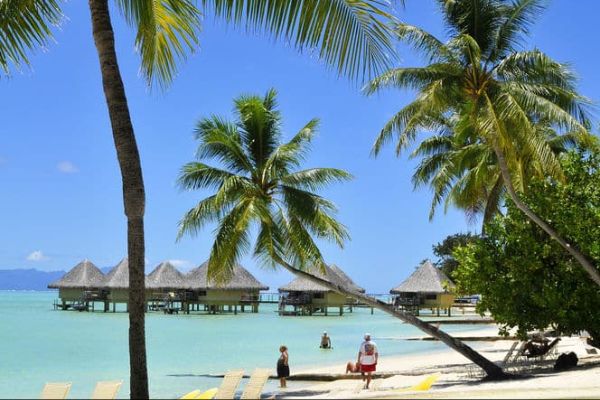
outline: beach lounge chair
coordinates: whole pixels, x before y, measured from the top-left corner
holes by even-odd
[[[264,387],[266,383],[270,376],[270,369],[256,369],[252,374],[248,382],[245,387],[241,397],[242,400],[247,399],[260,399],[261,394]]]
[[[99,381],[96,385],[91,397],[92,400],[111,399],[115,399],[117,394],[119,390],[122,385],[123,381]]]
[[[65,399],[69,392],[72,385],[71,383],[46,383],[40,395],[40,399]]]
[[[186,394],[179,398],[181,400],[198,400],[213,399],[218,390],[218,388],[212,388],[205,391],[199,390],[195,390]]]
[[[214,399],[234,399],[235,394],[241,380],[244,374],[244,370],[232,370],[227,372],[224,376],[223,380],[217,392],[214,397]]]
[[[426,376],[423,380],[414,385],[408,387],[396,389],[385,389],[382,391],[389,392],[397,393],[404,392],[417,392],[428,391],[435,382],[440,378],[441,374],[440,373],[436,373],[431,375]]]

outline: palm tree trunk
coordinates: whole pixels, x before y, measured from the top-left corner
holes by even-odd
[[[502,150],[497,143],[493,143],[494,150],[502,176],[504,182],[508,193],[510,197],[518,209],[522,211],[525,215],[542,229],[553,239],[557,241],[562,247],[576,259],[596,284],[600,287],[600,273],[596,267],[592,264],[582,252],[562,238],[552,227],[538,216],[520,199],[513,186],[508,166]]]
[[[123,84],[116,56],[113,33],[107,0],[89,0],[92,21],[93,35],[99,59],[104,92],[108,108],[116,150],[122,177],[124,209],[128,225],[129,297],[128,307],[129,315],[130,391],[131,398],[142,399],[149,399],[145,338],[145,294],[144,287],[145,251],[143,218],[145,209],[145,194],[140,159]]]
[[[511,376],[503,372],[502,368],[486,358],[461,341],[456,339],[432,325],[423,321],[412,315],[396,310],[393,306],[361,293],[352,291],[315,276],[304,271],[301,271],[293,267],[280,258],[276,258],[275,261],[291,273],[328,288],[334,291],[354,299],[386,313],[416,327],[427,334],[439,340],[472,361],[484,370],[488,378],[494,380],[505,379]]]

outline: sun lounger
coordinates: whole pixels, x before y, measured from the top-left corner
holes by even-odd
[[[46,383],[40,395],[40,399],[65,399],[69,393],[72,383]]]
[[[242,400],[247,399],[260,399],[260,396],[265,385],[270,376],[270,369],[256,369],[252,374],[248,382],[245,387],[241,397]]]
[[[118,392],[123,382],[124,381],[98,381],[91,397],[92,400],[111,399],[115,399]]]
[[[428,391],[434,383],[438,380],[441,375],[440,373],[436,373],[426,377],[421,381],[416,384],[409,387],[402,388],[396,389],[385,389],[382,391],[395,393],[402,392],[411,392]]]
[[[234,399],[235,394],[238,386],[243,376],[244,372],[243,370],[231,370],[226,373],[220,386],[217,392],[214,397],[214,399]]]

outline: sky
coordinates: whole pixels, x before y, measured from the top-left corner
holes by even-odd
[[[166,90],[149,89],[139,74],[139,58],[133,47],[134,33],[113,8],[117,51],[141,156],[147,195],[145,227],[148,272],[162,260],[171,260],[184,272],[206,260],[214,237],[213,226],[206,227],[196,238],[186,237],[176,243],[177,223],[184,213],[210,192],[181,192],[175,183],[181,165],[194,159],[196,145],[192,132],[198,119],[213,113],[232,118],[232,99],[241,94],[263,94],[270,88],[277,89],[285,137],[289,138],[314,116],[322,122],[305,167],[332,167],[345,169],[354,175],[354,181],[335,185],[322,193],[339,206],[339,218],[348,228],[352,237],[343,249],[320,241],[327,262],[337,264],[370,293],[385,293],[405,279],[422,259],[433,258],[432,245],[457,232],[479,231],[479,222],[471,223],[460,211],[440,209],[432,222],[428,218],[431,196],[429,188],[414,190],[410,179],[417,161],[394,156],[392,148],[386,148],[377,159],[370,156],[371,146],[378,131],[395,112],[412,99],[414,93],[392,90],[369,98],[360,93],[361,84],[341,77],[309,53],[301,54],[285,43],[225,26],[210,15],[205,15],[200,49],[182,64],[174,83]],[[73,0],[63,6],[67,17],[56,34],[55,42],[32,57],[32,66],[0,80],[0,269],[29,268],[44,270],[67,270],[86,257],[100,267],[114,266],[126,253],[126,221],[123,213],[121,183],[91,30],[87,1]],[[570,63],[580,79],[580,92],[596,101],[600,98],[600,79],[597,72],[600,59],[599,28],[600,2],[593,0],[554,0],[533,28],[525,48],[538,47],[559,61]],[[443,37],[442,21],[433,0],[406,0],[406,7],[396,10],[401,19]],[[249,255],[241,263],[273,291],[293,278],[286,272],[261,268]],[[406,46],[398,46],[401,66],[419,65],[422,61]]]

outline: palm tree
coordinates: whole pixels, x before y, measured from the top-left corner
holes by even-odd
[[[493,216],[500,212],[502,200],[505,195],[505,187],[496,160],[493,149],[475,138],[454,134],[453,126],[449,125],[444,131],[429,137],[420,142],[411,154],[409,158],[422,158],[411,178],[415,187],[430,186],[433,191],[433,195],[429,218],[433,218],[437,207],[443,202],[445,211],[452,205],[464,211],[470,220],[475,220],[479,215],[483,216],[482,233]],[[510,155],[517,158],[510,161],[513,182],[520,192],[526,192],[532,177],[544,178],[547,172],[524,150]],[[546,135],[547,143],[552,151],[558,155],[579,144],[577,135],[567,134],[559,135],[547,124],[537,123],[535,128],[540,130],[540,135]],[[553,178],[560,179],[560,175]]]
[[[308,266],[324,267],[323,257],[313,238],[330,240],[342,247],[348,236],[346,228],[335,219],[336,207],[331,202],[315,193],[329,184],[350,179],[348,172],[331,168],[315,168],[299,170],[318,125],[318,119],[310,120],[288,143],[281,143],[281,115],[277,109],[275,90],[270,90],[263,98],[256,96],[242,96],[234,100],[237,120],[233,122],[217,116],[202,119],[197,123],[196,136],[200,143],[197,152],[198,161],[184,165],[178,180],[179,186],[187,190],[214,189],[214,194],[202,200],[184,215],[179,225],[179,238],[186,234],[197,235],[207,223],[218,223],[208,263],[208,277],[217,282],[228,281],[235,264],[243,254],[252,248],[253,255],[265,265],[273,268],[278,265],[295,275],[300,276],[380,310],[413,325],[441,341],[482,367],[491,378],[500,378],[505,376],[501,369],[468,346],[416,317],[397,310],[383,302],[345,287],[336,285],[305,272]],[[254,225],[259,229],[253,247],[250,233]],[[205,159],[217,160],[222,166],[216,167],[204,163]]]
[[[516,206],[574,257],[594,281],[600,286],[600,272],[577,247],[560,236],[550,224],[537,216],[519,197],[518,166],[515,161],[528,157],[545,175],[562,177],[561,167],[556,155],[552,150],[543,129],[535,128],[538,121],[549,124],[560,132],[568,131],[582,142],[592,144],[594,137],[588,133],[587,99],[577,94],[575,78],[566,66],[555,61],[539,50],[519,51],[517,46],[543,8],[540,0],[438,0],[451,39],[445,43],[419,28],[405,24],[398,24],[396,34],[416,47],[430,62],[424,67],[391,69],[370,82],[365,89],[368,94],[390,87],[417,89],[417,98],[399,111],[382,129],[372,149],[376,155],[385,144],[397,135],[396,151],[399,153],[414,141],[418,132],[444,130],[448,116],[456,119],[452,135],[475,138],[471,143],[484,145],[493,152],[493,158],[502,179],[499,183]],[[499,180],[487,171],[481,178],[490,179],[485,185],[492,189]]]
[[[392,19],[378,0],[330,0],[324,1],[300,0],[291,2],[276,0],[203,0],[203,5],[217,16],[235,24],[242,24],[251,29],[269,32],[275,37],[292,42],[297,49],[317,50],[320,58],[343,74],[352,78],[366,77],[381,70],[387,66],[393,51],[387,22]],[[144,265],[145,255],[144,226],[145,194],[141,163],[115,49],[114,36],[107,0],[88,0],[92,22],[92,31],[99,59],[104,91],[122,178],[124,207],[128,225],[128,252],[130,271],[129,296],[130,394],[132,398],[149,398],[146,359],[144,317]],[[193,0],[114,0],[129,23],[137,31],[136,44],[141,56],[142,71],[149,84],[157,83],[165,88],[173,79],[178,59],[182,59],[197,46],[201,15]],[[11,64],[17,66],[28,63],[27,51],[46,44],[52,33],[50,27],[58,23],[62,14],[58,0],[1,0],[0,5],[0,67],[7,73]]]

